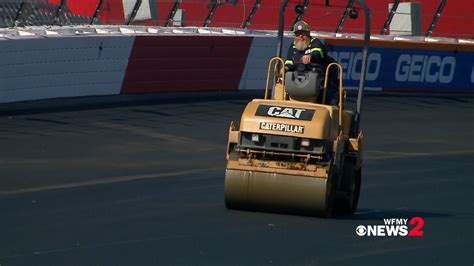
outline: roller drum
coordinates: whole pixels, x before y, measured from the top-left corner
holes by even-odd
[[[235,170],[227,169],[225,179],[225,201],[227,208],[234,209],[240,209],[286,213],[314,216],[329,216],[331,212],[333,197],[334,195],[333,190],[335,187],[330,180],[332,179],[303,176],[242,170]]]

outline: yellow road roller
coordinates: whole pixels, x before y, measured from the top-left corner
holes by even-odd
[[[241,117],[240,124],[230,123],[227,150],[227,161],[224,192],[226,208],[296,214],[302,215],[328,217],[332,215],[351,215],[356,210],[359,198],[361,183],[363,133],[360,129],[361,108],[367,62],[367,54],[370,37],[370,14],[363,0],[358,1],[366,15],[366,33],[364,39],[363,55],[356,110],[348,110],[345,105],[345,93],[342,83],[342,67],[336,63],[329,64],[324,72],[310,71],[305,73],[285,72],[283,66],[285,62],[280,58],[283,34],[283,18],[284,8],[280,9],[279,42],[277,56],[269,61],[265,94],[264,99],[255,99],[248,103]],[[335,106],[327,102],[328,74],[332,68],[337,68],[339,77],[339,100]]]

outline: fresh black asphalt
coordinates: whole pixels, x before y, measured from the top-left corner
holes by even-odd
[[[0,118],[0,265],[411,265],[472,265],[474,261],[474,234],[473,181],[474,143],[473,138],[474,98],[465,96],[422,97],[408,95],[370,96],[364,99],[363,128],[365,135],[363,179],[361,199],[355,216],[330,219],[227,210],[224,205],[223,192],[227,131],[230,120],[238,121],[247,99],[228,97],[210,100],[204,98],[182,101],[131,101],[126,104],[98,105],[93,108],[41,108],[4,113]],[[379,237],[357,236],[355,230],[358,225],[382,225],[384,218],[409,218],[421,216],[425,221],[423,237]]]

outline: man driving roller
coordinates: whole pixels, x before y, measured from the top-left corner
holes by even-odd
[[[306,65],[310,63],[317,64],[324,68],[325,62],[324,58],[326,54],[325,48],[323,44],[320,40],[315,38],[311,38],[310,33],[310,27],[306,22],[302,21],[298,21],[293,27],[293,31],[295,35],[293,45],[289,47],[288,54],[285,63],[285,67],[290,71],[295,69],[295,64],[301,63]]]
[[[297,21],[293,27],[293,31],[295,35],[293,43],[289,48],[287,57],[285,61],[285,71],[292,71],[296,70],[298,64],[300,63],[305,65],[307,69],[315,67],[320,68],[320,74],[324,75],[325,68],[331,63],[336,61],[328,55],[327,55],[325,46],[319,39],[310,37],[310,27],[305,21]],[[337,70],[335,74],[334,68],[332,68],[329,74],[328,96],[330,101],[338,98],[336,94],[338,93],[337,86]]]

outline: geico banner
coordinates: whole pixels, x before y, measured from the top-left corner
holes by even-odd
[[[474,91],[474,51],[449,51],[415,49],[404,49],[376,47],[369,49],[368,64],[366,79],[366,86],[386,90],[417,90],[424,91],[428,90],[439,91]],[[329,54],[341,64],[344,70],[343,78],[347,87],[357,87],[360,78],[362,61],[362,52],[361,47],[349,46],[328,46]]]

